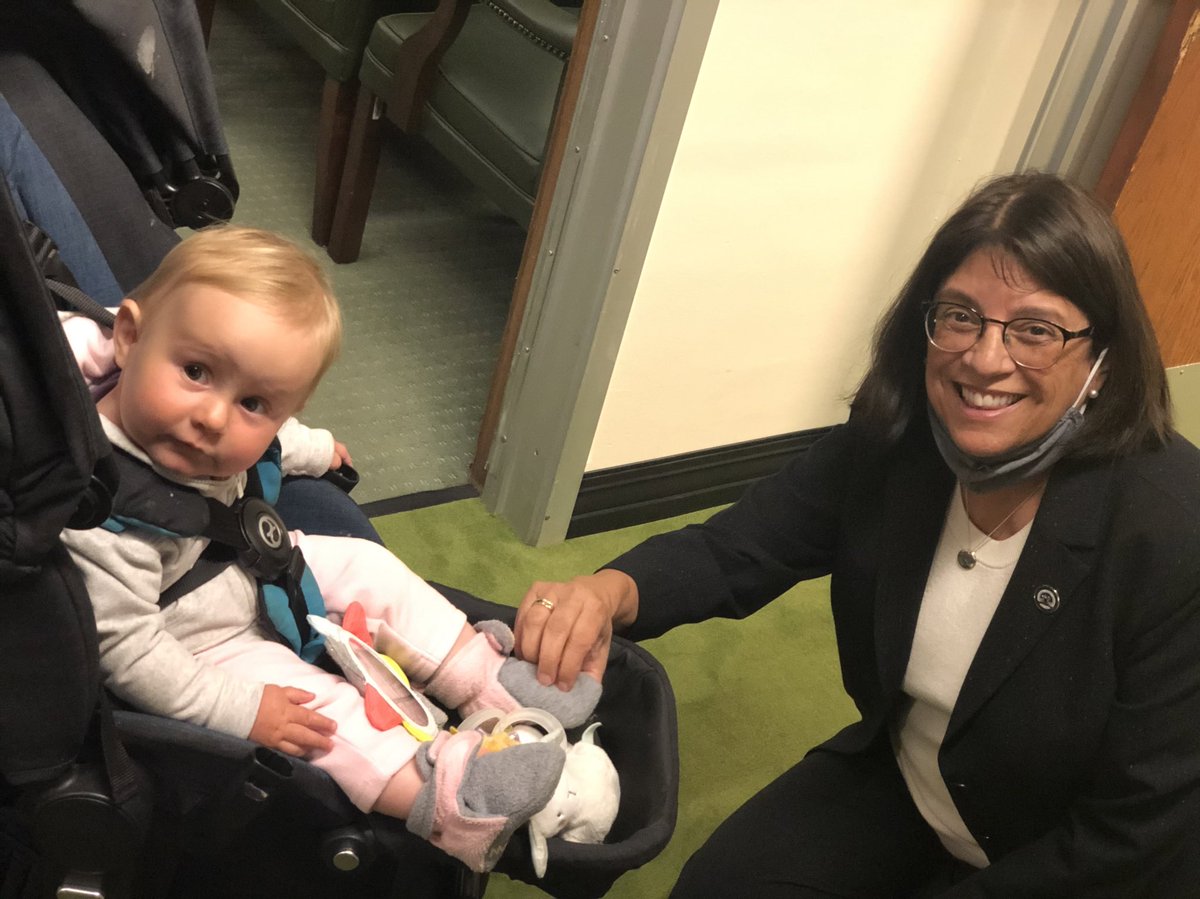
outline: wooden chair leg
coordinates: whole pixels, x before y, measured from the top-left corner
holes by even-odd
[[[334,212],[346,157],[347,147],[359,85],[356,77],[345,83],[328,77],[323,87],[318,126],[316,161],[316,172],[311,230],[312,238],[317,245],[324,246],[329,242]]]
[[[330,258],[336,263],[350,263],[358,258],[377,171],[380,151],[382,116],[375,117],[376,98],[367,88],[360,88],[350,131],[350,136],[327,249]]]

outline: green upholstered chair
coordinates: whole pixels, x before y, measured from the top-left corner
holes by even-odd
[[[354,114],[344,172],[327,249],[332,260],[343,263],[357,260],[374,185],[381,137],[381,117],[385,117],[408,135],[419,135],[492,199],[503,213],[528,228],[559,89],[579,19],[578,2],[542,0],[443,0],[432,14],[393,14],[380,19],[372,30],[359,75],[362,86]]]
[[[359,90],[358,71],[372,26],[380,17],[390,13],[433,10],[438,0],[257,0],[260,7],[323,68],[326,74],[319,114],[312,226],[312,236],[317,245],[325,245],[328,240],[349,134],[351,117]]]

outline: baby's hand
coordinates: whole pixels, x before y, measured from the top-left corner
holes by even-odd
[[[335,440],[334,445],[334,453],[329,467],[332,471],[338,469],[344,464],[349,465],[353,465],[353,461],[346,446],[340,442]]]
[[[329,751],[332,747],[330,736],[336,731],[336,722],[302,705],[315,699],[314,694],[300,689],[269,684],[265,686],[257,715],[249,736],[250,740],[295,756],[304,756],[313,751]]]

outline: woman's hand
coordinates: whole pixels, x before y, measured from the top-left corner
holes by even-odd
[[[267,684],[264,689],[256,719],[249,735],[250,740],[295,756],[305,756],[314,751],[327,751],[332,748],[331,735],[336,731],[336,722],[302,705],[316,698],[312,693],[296,688]]]
[[[605,569],[595,574],[577,577],[568,582],[537,582],[529,589],[519,608],[514,629],[516,655],[537,664],[539,682],[549,685],[553,683],[563,690],[570,689],[581,671],[601,680],[605,669],[614,628],[626,626],[636,618],[638,599],[637,587],[632,578],[620,571]]]

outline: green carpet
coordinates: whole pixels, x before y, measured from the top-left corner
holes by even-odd
[[[655,861],[622,877],[608,895],[617,899],[655,899],[666,896],[684,862],[722,820],[759,789],[800,759],[806,750],[857,717],[841,686],[828,603],[828,583],[823,580],[802,584],[745,622],[715,621],[683,628],[643,644],[662,662],[672,681],[678,706],[681,774],[678,824],[672,842]],[[375,519],[375,524],[390,548],[422,576],[508,605],[517,605],[532,581],[561,579],[592,570],[644,538],[707,517],[707,512],[576,539],[544,549],[523,545],[502,522],[488,514],[479,500],[465,500]],[[494,875],[487,890],[488,899],[545,895],[535,888]]]

